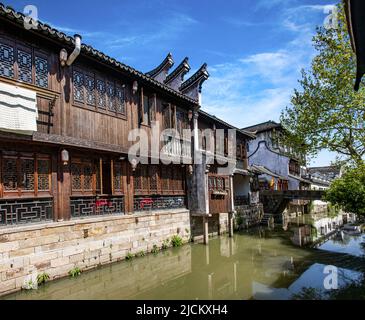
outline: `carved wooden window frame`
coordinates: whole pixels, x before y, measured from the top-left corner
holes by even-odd
[[[0,198],[12,198],[47,197],[51,196],[52,192],[52,161],[51,156],[47,154],[37,153],[16,152],[6,151],[2,151],[0,154]],[[7,191],[4,185],[4,167],[3,167],[5,159],[14,159],[16,162],[15,177],[16,175],[16,187],[12,190]],[[33,161],[33,190],[25,189],[22,185],[21,179],[24,179],[24,174],[22,171],[22,167],[21,162],[28,160]],[[48,175],[48,190],[40,190],[39,185],[39,178],[38,174],[39,170],[39,161],[48,161],[48,169],[46,175]]]
[[[97,171],[98,171],[97,165],[94,159],[87,159],[80,157],[72,157],[70,165],[71,181],[71,190],[72,196],[92,196],[98,194],[97,184],[98,175]],[[76,178],[73,172],[73,166],[80,166],[80,176],[78,177],[80,181],[80,189],[74,188],[74,178]],[[91,188],[89,189],[85,188],[85,169],[87,166],[91,166]],[[100,173],[99,178],[100,180]]]
[[[9,38],[3,35],[0,35],[0,44],[3,44],[12,48],[13,52],[13,76],[9,77],[4,75],[0,75],[0,78],[10,79],[28,85],[33,86],[44,89],[49,90],[51,85],[50,76],[50,68],[49,53],[43,50],[38,49],[34,45],[30,44],[20,41]],[[30,69],[31,77],[31,81],[24,81],[19,78],[20,68],[18,62],[19,54],[19,50],[30,54],[31,64],[31,71]],[[46,60],[47,64],[47,86],[42,86],[37,84],[36,71],[36,57]]]
[[[113,160],[112,163],[112,191],[113,195],[123,195],[124,193],[125,183],[124,179],[126,174],[125,173],[125,164],[123,161],[119,160]],[[116,173],[117,175],[118,170],[120,170],[120,183],[119,181],[120,186],[118,189],[116,181],[117,179]]]
[[[138,165],[134,175],[135,182],[138,178],[140,187],[136,189],[136,182],[134,190],[135,195],[151,196],[154,195],[186,195],[186,187],[184,169],[178,166],[174,165]],[[156,188],[151,188],[152,176],[156,181]]]
[[[71,82],[71,88],[72,102],[74,106],[80,107],[89,110],[119,118],[126,120],[127,118],[126,91],[126,87],[124,84],[112,77],[107,77],[103,74],[99,72],[92,70],[87,70],[85,67],[78,65],[72,67]],[[75,90],[74,77],[74,71],[81,73],[84,79],[83,84],[83,102],[75,100],[74,94]],[[98,104],[99,93],[98,90],[98,82],[104,82],[105,90],[103,94],[105,102],[105,108],[100,107]],[[88,90],[91,90],[88,87],[87,78],[93,79],[93,88],[94,100],[92,103],[88,101]],[[113,99],[114,103],[115,110],[113,111],[109,109],[110,101],[110,97],[108,94],[108,84],[112,84],[114,91]],[[123,93],[123,107],[120,109],[124,111],[122,112],[117,109],[117,99],[119,98],[117,95],[117,90]]]

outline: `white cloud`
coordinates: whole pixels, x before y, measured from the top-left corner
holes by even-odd
[[[283,32],[292,31],[294,37],[278,50],[262,52],[246,56],[231,62],[209,67],[211,76],[204,86],[203,91],[203,108],[219,117],[239,127],[243,127],[264,121],[271,120],[278,121],[282,110],[290,103],[290,98],[294,88],[297,87],[297,81],[300,77],[300,70],[309,66],[310,61],[314,54],[311,41],[315,31],[315,26],[313,22],[313,12],[319,13],[325,6],[307,6],[303,9],[293,8],[285,8],[282,12],[283,21],[281,27]],[[298,21],[297,14],[305,10],[306,14],[301,16]]]
[[[83,37],[88,38],[105,38],[107,35],[108,34],[104,32],[94,31],[87,31],[80,29],[70,27],[61,25],[56,25],[51,23],[45,22],[46,23],[53,28],[59,31],[63,32],[72,36],[75,34],[79,34]]]
[[[270,9],[277,6],[285,6],[295,1],[296,0],[256,0],[256,9]]]
[[[151,26],[151,29],[147,31],[145,30],[136,30],[135,33],[121,38],[114,35],[110,41],[106,44],[111,48],[122,48],[134,44],[144,45],[149,44],[158,44],[162,41],[178,38],[180,34],[187,31],[189,27],[199,22],[194,19],[186,14],[178,13],[169,14],[167,19],[164,19],[158,22],[155,21]]]
[[[154,44],[159,44],[159,41],[164,41],[178,38],[181,33],[186,31],[188,27],[189,27],[199,22],[186,14],[174,12],[174,13],[165,14],[167,18],[151,22],[151,28],[148,30],[135,29],[135,32],[125,35],[125,32],[122,37],[118,32],[104,32],[84,30],[69,26],[58,25],[46,22],[48,24],[53,28],[63,32],[72,36],[75,33],[80,34],[83,38],[95,41],[103,41],[104,45],[111,49],[116,49],[125,47],[136,44],[141,45]]]
[[[204,86],[203,93],[203,106],[206,110],[239,127],[243,127],[269,120],[273,120],[278,121],[282,109],[289,104],[292,91],[295,86],[300,75],[300,70],[305,66],[308,59],[308,55],[300,50],[291,50],[283,49],[277,51],[254,54],[235,61],[231,63],[216,65],[209,68],[211,76]]]

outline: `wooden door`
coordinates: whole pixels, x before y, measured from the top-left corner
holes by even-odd
[[[214,174],[209,174],[208,177],[209,204],[209,214],[222,213],[227,213],[231,211],[231,195],[230,180],[229,176],[225,176]]]

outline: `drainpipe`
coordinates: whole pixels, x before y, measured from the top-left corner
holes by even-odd
[[[72,64],[79,55],[81,51],[81,39],[82,39],[80,35],[76,34],[74,36],[75,43],[75,47],[74,50],[69,57],[67,61],[67,65],[69,66],[73,65]]]
[[[80,35],[76,34],[74,35],[75,47],[73,51],[68,58],[67,53],[68,52],[64,49],[61,50],[60,55],[60,62],[62,67],[69,66],[71,66],[76,59],[79,55],[81,51],[81,42],[82,38]]]

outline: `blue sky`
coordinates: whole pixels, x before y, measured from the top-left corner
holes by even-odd
[[[326,16],[323,9],[337,1],[315,0],[148,0],[58,1],[35,0],[31,1],[16,0],[4,2],[22,12],[25,5],[32,4],[37,6],[39,19],[68,34],[80,33],[83,37],[83,41],[113,57],[141,71],[148,71],[160,63],[167,53],[172,52],[176,65],[187,55],[192,68],[191,74],[206,61],[211,76],[203,88],[203,109],[238,127],[243,127],[269,120],[278,121],[282,109],[289,104],[292,91],[296,87],[301,68],[307,68],[314,54],[311,44],[311,39],[315,31],[315,27],[322,24]],[[334,154],[323,152],[311,165],[327,165],[334,158]]]

